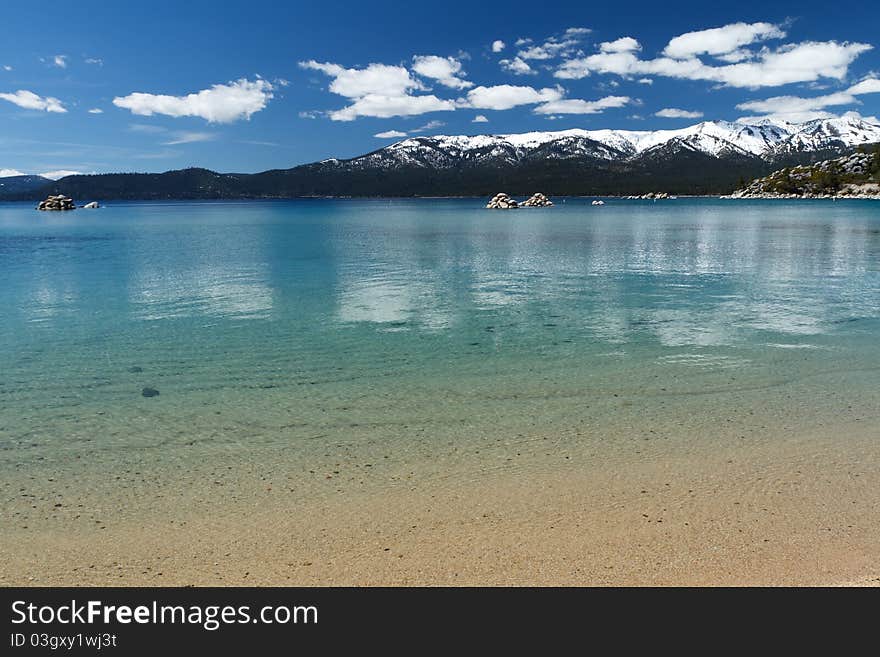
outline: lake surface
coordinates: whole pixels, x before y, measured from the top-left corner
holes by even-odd
[[[614,201],[597,208],[578,198],[552,208],[490,213],[476,200],[308,200],[287,202],[124,204],[66,214],[35,213],[29,205],[0,205],[0,436],[5,460],[27,458],[29,451],[88,440],[110,449],[180,441],[288,441],[378,422],[399,428],[409,420],[431,426],[476,421],[518,423],[516,397],[575,394],[662,396],[767,385],[828,370],[857,369],[880,361],[880,202]],[[136,424],[157,412],[168,425]],[[275,401],[295,416],[281,421]],[[159,390],[159,397],[143,398],[145,386]]]

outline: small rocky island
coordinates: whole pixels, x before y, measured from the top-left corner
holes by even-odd
[[[876,146],[872,149],[865,148],[848,155],[810,165],[802,165],[778,170],[765,177],[757,179],[723,198],[809,199],[853,198],[872,199],[880,199],[880,147]]]
[[[57,195],[53,196],[49,196],[46,200],[40,202],[36,209],[42,211],[64,211],[77,209],[72,198],[62,195]]]
[[[72,198],[62,195],[49,196],[38,204],[37,210],[44,211],[64,211],[77,209]],[[82,206],[83,209],[96,209],[101,206],[95,200]]]
[[[522,204],[525,207],[553,207],[553,202],[549,200],[546,196],[540,193],[536,193]]]
[[[672,197],[666,192],[650,192],[640,195],[631,195],[626,197],[626,199],[631,200],[658,200],[673,199],[676,197]]]
[[[518,202],[505,193],[497,193],[490,201],[485,208],[490,209],[516,209],[522,207],[553,207],[552,201],[544,195],[540,193],[533,194],[530,198],[523,202]]]

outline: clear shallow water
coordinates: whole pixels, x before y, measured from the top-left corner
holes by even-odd
[[[612,200],[599,209],[578,198],[550,208],[490,213],[479,200],[311,200],[283,202],[128,204],[66,214],[36,213],[30,205],[0,204],[0,467],[84,451],[167,450],[197,444],[247,450],[249,445],[283,445],[307,458],[335,447],[432,456],[440,445],[473,446],[488,437],[582,430],[624,440],[644,418],[672,431],[675,426],[698,440],[712,440],[706,428],[749,395],[764,399],[751,429],[757,433],[771,415],[790,419],[840,410],[848,401],[874,399],[880,355],[880,203],[679,200],[656,203]],[[145,385],[160,390],[159,397],[143,398]]]

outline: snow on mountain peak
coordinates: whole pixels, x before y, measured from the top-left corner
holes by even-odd
[[[802,123],[793,123],[767,118],[748,123],[721,121],[706,121],[679,129],[644,131],[603,129],[589,130],[578,128],[560,131],[547,131],[494,135],[443,135],[411,137],[357,159],[366,162],[382,162],[390,158],[395,164],[415,164],[423,166],[451,166],[461,158],[472,160],[491,158],[517,160],[549,145],[552,150],[539,152],[550,157],[571,157],[585,155],[612,160],[636,157],[649,150],[674,144],[717,157],[728,154],[769,158],[778,153],[797,151],[813,151],[880,141],[880,127],[857,117],[818,119]]]

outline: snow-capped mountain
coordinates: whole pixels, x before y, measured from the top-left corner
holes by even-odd
[[[7,194],[26,193],[40,188],[51,182],[49,179],[36,175],[18,175],[16,176],[0,177],[0,195]]]
[[[678,130],[638,131],[614,130],[572,130],[499,135],[413,137],[352,159],[330,159],[291,168],[251,174],[221,174],[196,168],[159,174],[108,174],[67,177],[44,185],[35,191],[0,189],[0,197],[39,199],[58,192],[78,199],[261,198],[285,198],[311,196],[490,196],[500,191],[522,196],[540,192],[550,195],[626,195],[662,191],[678,194],[726,194],[777,169],[824,160],[849,153],[859,144],[880,142],[880,126],[855,117],[816,120],[799,124],[764,120],[750,124],[709,121]]]
[[[588,158],[612,161],[628,161],[660,149],[664,152],[686,150],[715,157],[736,156],[754,158],[771,161],[784,154],[822,151],[880,141],[880,126],[859,118],[846,117],[813,120],[802,124],[765,120],[752,124],[717,121],[702,122],[684,129],[647,131],[573,129],[563,131],[497,135],[412,137],[374,152],[349,160],[328,160],[320,164],[350,168],[395,167],[406,166],[441,168],[489,162],[512,164],[537,157],[553,159]]]

